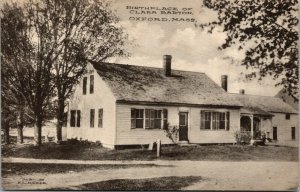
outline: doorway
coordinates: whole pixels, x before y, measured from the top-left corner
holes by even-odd
[[[179,141],[188,141],[188,113],[186,112],[180,112],[179,115]]]

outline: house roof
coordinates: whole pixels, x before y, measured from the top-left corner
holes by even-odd
[[[274,96],[281,99],[285,102],[290,105],[296,110],[298,111],[299,109],[299,103],[295,101],[293,97],[289,95],[288,94],[284,89],[282,89]]]
[[[100,76],[108,85],[119,102],[143,102],[177,104],[210,105],[208,106],[223,106],[242,107],[241,103],[237,101],[233,98],[204,73],[176,70],[172,70],[172,76],[168,77],[164,76],[164,70],[161,68],[127,65],[122,64],[100,63],[91,62]]]
[[[289,105],[279,98],[274,97],[270,96],[259,96],[255,95],[239,94],[231,94],[235,99],[239,101],[243,104],[243,108],[241,109],[241,113],[249,113],[253,114],[271,116],[272,112],[285,113],[297,113],[297,111]]]

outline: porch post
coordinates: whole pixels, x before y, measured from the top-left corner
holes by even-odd
[[[254,122],[253,119],[253,115],[250,116],[251,122],[251,136],[252,140],[254,136],[254,124],[253,126]]]

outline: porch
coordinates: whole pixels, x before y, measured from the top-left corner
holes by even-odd
[[[252,139],[262,139],[263,135],[261,128],[262,117],[257,115],[247,114],[241,114],[240,123],[240,131],[244,133],[250,133]]]

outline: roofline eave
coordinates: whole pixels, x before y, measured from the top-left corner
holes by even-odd
[[[116,100],[116,103],[121,104],[130,104],[147,105],[154,105],[171,106],[180,106],[197,107],[205,107],[222,108],[226,108],[239,109],[244,106],[236,105],[221,105],[205,104],[201,104],[183,103],[165,102],[161,102],[143,101],[136,101],[120,100]]]

